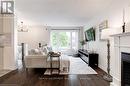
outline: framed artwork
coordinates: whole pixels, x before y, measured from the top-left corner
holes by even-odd
[[[108,20],[106,20],[102,22],[99,24],[99,39],[100,41],[104,41],[107,40],[102,38],[103,32],[104,30],[108,29]]]

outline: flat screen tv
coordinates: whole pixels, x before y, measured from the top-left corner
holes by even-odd
[[[85,37],[86,41],[95,41],[95,29],[93,27],[85,31]]]

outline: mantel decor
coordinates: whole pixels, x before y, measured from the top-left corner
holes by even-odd
[[[126,28],[125,21],[125,9],[123,9],[123,23],[122,28],[122,32],[125,33],[125,26]]]

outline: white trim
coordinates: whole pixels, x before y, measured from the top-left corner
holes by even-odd
[[[47,26],[47,29],[56,30],[80,30],[80,28],[83,28],[81,27],[77,27],[67,26],[63,27],[59,26],[51,27],[52,26]]]
[[[105,65],[100,65],[99,63],[99,68],[105,71],[106,73],[107,71]]]
[[[115,77],[113,77],[113,82],[110,83],[110,86],[121,86],[121,81]]]
[[[115,41],[114,46],[116,52],[115,53],[115,59],[117,60],[113,61],[116,63],[111,66],[116,66],[113,68],[116,68],[112,71],[115,73],[111,76],[113,76],[113,83],[112,81],[111,86],[121,86],[121,52],[130,52],[130,48],[129,44],[130,40],[129,42],[130,35],[130,32],[125,33],[113,35],[111,36],[114,37],[114,43]]]
[[[125,32],[127,33],[123,33],[111,35],[111,37],[117,37],[126,36],[130,36],[130,32]]]

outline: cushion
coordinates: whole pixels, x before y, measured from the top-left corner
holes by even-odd
[[[30,55],[43,55],[44,53],[38,49],[32,49],[28,52],[29,54]]]
[[[52,52],[52,48],[47,46],[44,46],[42,50],[44,52],[46,53],[44,54],[49,54],[47,53]]]
[[[48,51],[50,52],[54,51],[52,49],[52,47],[47,47]]]

